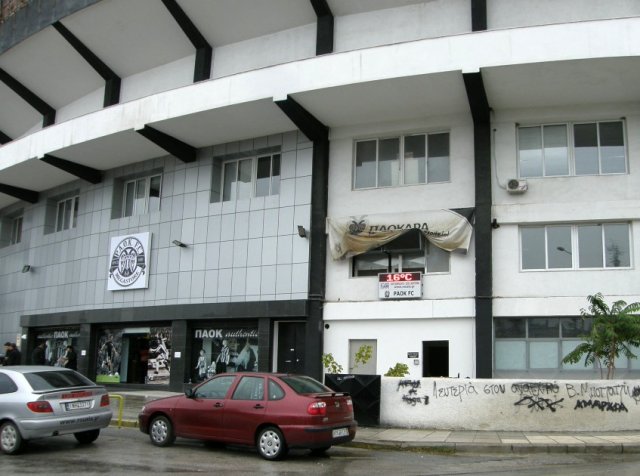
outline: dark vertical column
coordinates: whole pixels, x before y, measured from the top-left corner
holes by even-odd
[[[78,362],[78,371],[89,378],[95,381],[96,373],[96,344],[94,336],[92,334],[92,326],[89,324],[81,324],[79,330],[79,335],[75,349],[77,354]]]
[[[493,349],[492,344],[492,324],[493,320],[492,297],[492,285],[493,281],[492,270],[492,238],[491,215],[492,200],[491,195],[491,139],[490,110],[481,73],[465,73],[463,77],[474,124],[474,164],[475,186],[475,230],[476,278],[475,282],[476,292],[475,303],[476,311],[475,322],[476,344],[476,378],[492,378]]]
[[[329,140],[314,140],[313,153],[311,199],[311,209],[309,275],[309,299],[308,320],[306,328],[305,373],[317,379],[322,379],[322,367],[321,358],[323,350],[323,306],[325,293],[327,248],[325,229],[325,223],[327,214],[328,186]]]
[[[184,391],[184,383],[189,381],[189,370],[190,363],[189,359],[191,355],[191,340],[188,334],[188,326],[186,320],[175,320],[172,322],[171,351],[170,390],[180,392]],[[176,359],[175,356],[176,352],[179,352],[181,357]]]
[[[326,0],[311,0],[312,5],[317,16],[316,55],[328,54],[333,52],[334,34],[334,17]]]
[[[487,29],[487,11],[486,0],[471,0],[472,31],[483,31]]]
[[[272,340],[272,322],[270,318],[266,317],[261,317],[258,322],[258,370],[261,372],[268,372],[273,369],[272,360],[272,350],[273,348],[271,344]]]

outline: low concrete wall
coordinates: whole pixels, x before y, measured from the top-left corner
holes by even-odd
[[[528,380],[414,379],[382,377],[380,416],[380,425],[411,428],[510,431],[587,431],[640,430],[640,380],[627,381],[617,380]]]

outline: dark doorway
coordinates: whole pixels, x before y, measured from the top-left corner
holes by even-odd
[[[423,354],[424,358],[423,365],[423,377],[449,377],[449,341],[423,341]]]
[[[126,381],[128,383],[146,383],[147,373],[147,369],[149,354],[149,338],[145,335],[128,335],[129,341],[129,350],[127,358],[128,363],[127,367],[128,369]]]
[[[305,328],[305,322],[278,322],[277,369],[278,372],[296,373],[304,373]]]

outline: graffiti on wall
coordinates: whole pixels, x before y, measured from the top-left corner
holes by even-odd
[[[401,394],[401,401],[411,406],[428,405],[431,398],[435,400],[444,399],[452,399],[462,402],[480,397],[515,396],[513,406],[532,412],[545,412],[554,413],[562,409],[578,411],[593,411],[617,413],[629,412],[628,405],[640,405],[640,386],[632,386],[625,383],[613,383],[605,386],[600,382],[577,382],[565,383],[529,381],[525,382],[501,383],[480,383],[476,381],[434,380],[430,389],[431,395],[423,388],[421,380],[400,379],[397,386],[397,392]]]

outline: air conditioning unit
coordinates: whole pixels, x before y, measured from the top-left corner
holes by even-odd
[[[508,193],[515,194],[521,194],[528,190],[528,186],[526,180],[514,179],[509,179],[507,185],[507,189]]]

